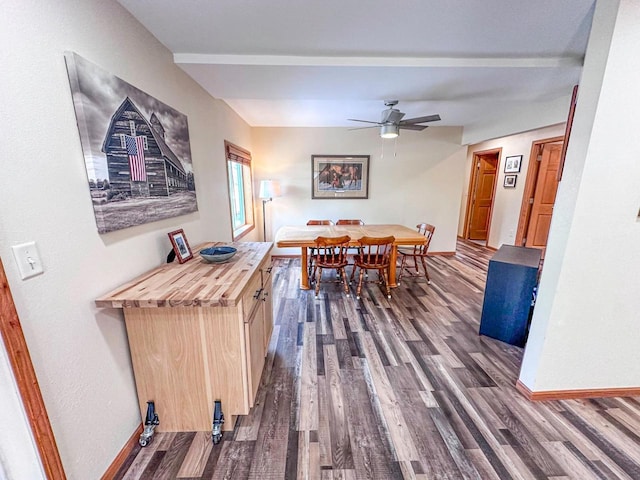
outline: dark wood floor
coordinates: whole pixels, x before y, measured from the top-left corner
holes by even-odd
[[[256,405],[217,446],[212,446],[209,432],[160,433],[149,447],[134,450],[117,478],[134,479],[318,479],[322,480],[389,479],[640,479],[640,402],[637,397],[571,401],[528,402],[514,389],[523,350],[477,335],[487,264],[492,253],[479,245],[460,243],[455,257],[430,257],[429,262],[432,284],[409,278],[395,290],[389,301],[377,285],[369,283],[360,300],[344,296],[337,284],[323,283],[320,298],[299,289],[299,260],[277,260],[274,285],[275,327]]]

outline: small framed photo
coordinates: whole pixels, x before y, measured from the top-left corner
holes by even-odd
[[[517,175],[511,174],[513,175],[505,175],[504,180],[503,186],[506,188],[515,188],[516,185]]]
[[[183,230],[181,229],[168,233],[170,239],[176,256],[180,264],[184,263],[190,259],[193,258],[193,254],[190,248],[186,237]]]
[[[522,155],[512,156],[506,157],[505,162],[504,173],[519,173],[521,169]],[[514,184],[515,186],[515,181]]]

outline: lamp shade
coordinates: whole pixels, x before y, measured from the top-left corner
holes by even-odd
[[[275,180],[262,180],[260,184],[259,194],[259,198],[264,199],[269,199],[274,197],[278,197],[281,195],[280,186],[279,182]]]
[[[381,130],[380,135],[383,138],[394,138],[398,136],[398,134],[399,130],[397,125],[391,124],[386,124],[381,126]]]

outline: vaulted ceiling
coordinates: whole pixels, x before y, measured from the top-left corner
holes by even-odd
[[[594,0],[446,0],[365,0],[214,0],[118,0],[174,54],[174,61],[215,98],[222,99],[251,126],[363,126],[346,119],[353,118],[378,121],[386,99],[396,99],[407,118],[437,113],[443,118],[437,125],[470,125],[538,102],[551,102],[570,95],[572,86],[578,82],[591,24]]]

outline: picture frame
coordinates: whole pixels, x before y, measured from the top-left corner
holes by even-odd
[[[517,175],[513,174],[509,174],[511,175],[505,175],[504,177],[504,181],[503,186],[506,188],[515,188],[517,179]]]
[[[168,233],[168,235],[172,245],[177,259],[180,264],[184,263],[194,257],[188,242],[185,234],[182,228]]]
[[[521,169],[521,165],[523,156],[521,154],[516,156],[509,156],[505,158],[504,173],[519,173]]]
[[[368,199],[368,190],[370,155],[312,155],[312,199]]]

